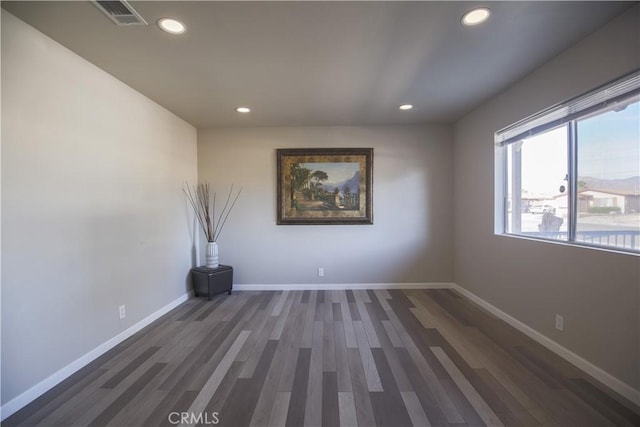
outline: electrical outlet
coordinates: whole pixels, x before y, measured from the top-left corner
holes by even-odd
[[[124,319],[126,317],[125,306],[126,305],[120,305],[119,308],[119,317],[120,319]]]
[[[556,314],[555,321],[555,326],[557,330],[562,331],[564,330],[564,320],[562,315]]]
[[[318,267],[318,276],[320,277],[324,277],[324,268],[320,267],[319,269]]]

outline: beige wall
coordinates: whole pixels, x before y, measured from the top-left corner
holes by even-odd
[[[235,269],[235,283],[242,284],[378,283],[450,282],[453,274],[452,245],[452,144],[450,126],[324,127],[229,129],[198,131],[198,171],[200,179],[211,183],[223,194],[231,183],[245,187],[220,241],[220,258],[222,263],[232,264]],[[276,149],[295,147],[374,147],[374,224],[342,226],[276,226]],[[325,277],[317,277],[318,266],[325,268]]]
[[[2,10],[2,387],[2,400],[4,404],[132,325],[181,296],[187,291],[186,277],[191,264],[191,240],[189,217],[181,190],[182,182],[197,179],[197,131],[187,123]],[[126,304],[127,318],[119,320],[117,307]]]
[[[640,67],[639,9],[637,5],[601,29],[558,56],[457,123],[454,136],[455,200],[455,282],[529,326],[552,339],[636,389],[640,389],[640,257],[494,235],[494,132],[501,128],[551,105],[580,94]],[[565,329],[562,333],[554,329],[555,313],[564,315]]]

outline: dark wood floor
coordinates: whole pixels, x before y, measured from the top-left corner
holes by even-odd
[[[121,344],[3,422],[3,426],[61,425],[66,426],[169,426],[180,422],[181,412],[205,425],[244,426],[445,426],[539,426],[640,426],[640,410],[629,403],[614,397],[577,369],[452,291],[445,290],[240,292],[215,297],[212,302],[193,298]]]

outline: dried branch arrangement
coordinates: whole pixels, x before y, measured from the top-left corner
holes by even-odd
[[[216,201],[216,193],[211,191],[209,183],[201,183],[196,186],[185,183],[183,190],[187,198],[191,205],[208,242],[213,242],[217,241],[224,227],[229,215],[242,191],[242,186],[234,196],[234,185],[231,186],[222,210],[216,219],[215,217]]]

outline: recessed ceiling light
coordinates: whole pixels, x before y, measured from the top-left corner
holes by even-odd
[[[242,113],[249,113],[251,111],[250,108],[246,107],[237,107],[236,110],[237,112]]]
[[[489,18],[490,14],[490,10],[487,8],[479,8],[470,11],[464,14],[461,21],[464,25],[471,26],[477,25],[484,22]]]
[[[399,108],[401,110],[409,110],[413,108],[413,105],[409,104],[402,104],[404,105],[400,105]]]
[[[173,34],[181,34],[186,31],[186,27],[183,23],[171,18],[163,18],[157,21],[158,26],[164,31]]]

